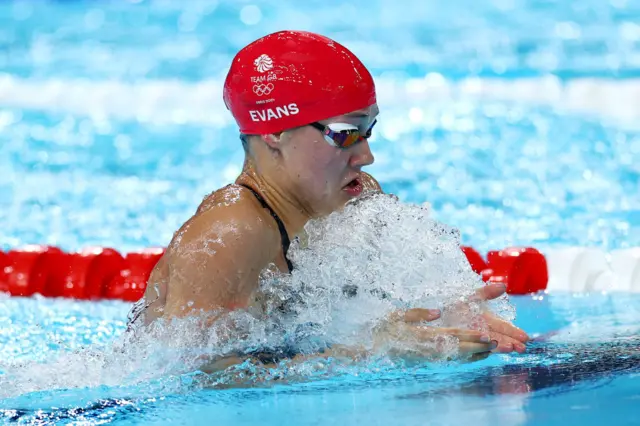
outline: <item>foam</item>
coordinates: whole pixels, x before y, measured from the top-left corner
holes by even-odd
[[[308,242],[293,242],[289,254],[295,267],[293,274],[263,283],[262,291],[274,300],[292,299],[289,295],[294,294],[300,303],[288,308],[296,313],[289,325],[301,327],[310,323],[316,324],[315,333],[333,344],[360,345],[375,351],[376,339],[376,328],[393,312],[400,309],[421,308],[437,308],[443,311],[442,317],[430,324],[436,327],[448,327],[485,329],[478,316],[483,305],[470,302],[468,312],[464,313],[454,308],[462,297],[470,296],[484,284],[479,276],[473,272],[460,248],[460,237],[458,231],[432,219],[429,206],[402,203],[395,197],[381,194],[368,196],[348,205],[344,210],[307,224]],[[490,304],[494,311],[508,320],[513,319],[514,311],[503,296]],[[439,342],[433,341],[430,350],[439,344],[452,348],[457,345],[452,341]],[[455,356],[453,352],[445,351],[444,355]]]
[[[50,79],[26,79],[0,73],[0,106],[51,112],[158,123],[199,124],[223,126],[232,124],[231,118],[222,101],[223,80],[211,79],[191,83],[173,80],[143,80],[139,82]],[[564,81],[552,75],[512,79],[468,77],[460,80],[451,80],[438,73],[431,73],[421,78],[397,79],[383,76],[376,78],[379,101],[382,107],[400,106],[406,109],[426,103],[453,102],[463,100],[483,100],[522,103],[581,113],[612,121],[635,128],[640,117],[640,79],[634,78],[619,80],[600,78],[576,78]]]
[[[417,339],[400,328],[386,328],[401,339],[380,339],[380,327],[388,323],[389,314],[397,310],[416,307],[441,309],[444,315],[429,326],[485,329],[478,315],[485,304],[469,302],[469,309],[459,310],[456,305],[462,297],[468,296],[484,285],[478,275],[473,272],[460,248],[459,232],[431,219],[429,206],[401,203],[396,197],[381,194],[366,196],[325,218],[307,223],[307,239],[294,241],[289,252],[296,269],[291,275],[276,273],[270,267],[263,272],[260,285],[262,302],[253,311],[216,312],[170,321],[157,321],[146,329],[138,328],[112,344],[77,349],[40,362],[26,361],[0,365],[0,399],[42,390],[112,386],[109,397],[153,395],[175,392],[184,386],[183,377],[196,371],[206,359],[258,350],[293,348],[300,354],[316,353],[331,343],[366,349],[373,359],[391,359],[391,353],[419,353],[436,362],[457,356],[457,340],[450,336],[439,336],[432,339]],[[229,385],[239,380],[250,383],[270,381],[274,376],[305,378],[320,376],[330,371],[325,364],[312,360],[294,367],[285,362],[275,373],[246,362],[203,381],[209,386]],[[513,308],[504,295],[489,305],[498,314],[509,321],[514,317]]]

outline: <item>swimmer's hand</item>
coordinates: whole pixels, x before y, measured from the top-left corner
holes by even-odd
[[[486,358],[492,350],[496,349],[498,342],[491,340],[491,336],[481,331],[452,328],[441,328],[428,326],[424,323],[437,319],[440,315],[439,311],[418,308],[394,313],[377,329],[375,339],[375,352],[382,352],[408,360],[429,360],[456,359],[472,361]]]
[[[503,353],[508,353],[514,351],[523,354],[526,350],[526,344],[529,340],[529,336],[524,331],[490,312],[484,312],[481,316],[481,320],[485,321],[488,328],[491,339],[499,342],[494,352]],[[479,289],[470,297],[465,302],[461,302],[453,308],[453,312],[458,315],[465,315],[470,309],[470,303],[474,302],[477,303],[495,299],[503,295],[506,291],[506,287],[501,283],[491,283]]]

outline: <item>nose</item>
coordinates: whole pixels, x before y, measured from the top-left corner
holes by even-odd
[[[362,167],[370,165],[374,163],[375,159],[367,140],[365,140],[353,146],[353,151],[352,155],[350,159],[350,165],[353,167]]]

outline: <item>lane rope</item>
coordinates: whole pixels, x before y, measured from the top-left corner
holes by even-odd
[[[12,296],[29,297],[38,294],[47,297],[59,297],[89,300],[113,299],[134,302],[143,296],[151,272],[165,252],[164,247],[151,247],[126,253],[107,247],[87,247],[75,252],[66,252],[57,247],[44,245],[27,245],[4,252],[0,251],[0,291]],[[511,247],[487,252],[484,256],[471,246],[461,246],[471,267],[486,282],[504,282],[510,295],[524,295],[542,292],[553,293],[623,292],[640,293],[640,248],[619,249],[608,253],[596,248],[582,247],[570,247],[550,249],[543,252],[533,247]]]

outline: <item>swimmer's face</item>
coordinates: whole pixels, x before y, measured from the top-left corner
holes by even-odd
[[[285,168],[289,174],[289,179],[295,184],[295,191],[307,208],[317,215],[326,215],[342,207],[349,200],[358,196],[362,191],[362,184],[359,177],[362,167],[372,164],[374,160],[368,141],[365,139],[346,148],[338,148],[327,141],[320,130],[312,126],[305,126],[286,132],[281,149]],[[323,125],[333,124],[336,129],[354,127],[365,130],[371,126],[379,112],[378,107],[375,103],[371,107],[318,122]]]

